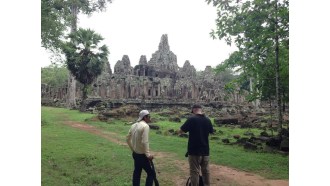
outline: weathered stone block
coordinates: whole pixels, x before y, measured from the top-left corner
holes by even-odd
[[[250,142],[246,142],[244,145],[244,149],[255,150],[257,150],[258,147],[256,147],[258,146]]]
[[[169,121],[174,122],[181,122],[181,119],[178,117],[171,117],[170,116]]]
[[[211,135],[210,140],[219,140],[221,138],[217,136],[212,136]]]
[[[266,142],[266,146],[267,145],[271,147],[274,147],[279,148],[281,143],[281,139],[278,137],[272,137]]]
[[[238,124],[238,119],[236,118],[224,118],[226,119],[215,118],[214,121],[214,123],[218,125],[219,126],[221,126],[223,124]]]
[[[283,139],[281,142],[280,146],[280,150],[283,151],[288,152],[289,150],[289,139]]]
[[[159,126],[155,124],[150,124],[149,122],[148,126],[149,124],[150,129],[157,130],[161,129],[160,128]]]
[[[240,139],[240,135],[233,135],[233,138],[238,139]]]
[[[222,142],[227,144],[230,143],[229,139],[228,138],[224,138],[223,140],[222,138]]]

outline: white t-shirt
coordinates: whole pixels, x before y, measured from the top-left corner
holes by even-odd
[[[146,154],[147,158],[148,157],[150,156],[149,147],[149,126],[144,120],[140,120],[142,121],[137,122],[131,126],[131,127],[126,138],[127,143],[132,151],[133,151],[138,154]]]

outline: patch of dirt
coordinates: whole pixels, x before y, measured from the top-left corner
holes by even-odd
[[[272,180],[266,179],[258,175],[243,171],[237,170],[233,168],[212,164],[210,164],[211,180],[211,185],[220,186],[288,186],[289,184],[288,180]],[[168,180],[170,177],[172,182],[179,186],[185,185],[187,180],[189,176],[189,166],[188,161],[179,160],[175,159],[173,154],[166,152],[158,152],[151,152],[155,157],[154,162],[157,173],[157,177],[160,183],[162,183],[162,180]],[[69,121],[64,121],[65,124],[70,126],[105,138],[114,143],[124,146],[128,146],[125,141],[122,140],[118,134],[111,132],[105,132],[102,130],[88,124]],[[172,171],[168,171],[168,165],[172,165],[174,170]]]
[[[79,123],[71,121],[66,121],[63,123],[71,126],[71,127],[80,129],[88,132],[105,138],[114,143],[125,146],[128,146],[126,142],[121,141],[119,135],[115,133],[111,132],[106,132],[102,131],[102,130],[90,125],[83,123]]]

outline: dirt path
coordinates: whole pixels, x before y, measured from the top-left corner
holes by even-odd
[[[272,180],[266,179],[258,175],[250,173],[244,171],[240,171],[229,167],[212,164],[210,164],[211,180],[211,185],[220,186],[289,186],[288,180]],[[155,156],[155,163],[157,172],[157,176],[161,184],[162,179],[171,178],[171,180],[175,182],[177,186],[185,185],[186,181],[189,176],[189,165],[187,161],[179,160],[175,159],[173,154],[166,152],[152,152]],[[72,127],[80,129],[88,132],[105,138],[112,142],[123,146],[127,146],[126,142],[120,139],[120,137],[118,134],[111,132],[106,132],[93,126],[83,123],[74,122],[70,121],[65,121],[64,123]],[[170,165],[174,165],[173,169],[176,171],[163,171]],[[179,170],[180,174],[177,174],[177,170]]]

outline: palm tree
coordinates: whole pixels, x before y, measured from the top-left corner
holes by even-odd
[[[82,102],[80,106],[80,111],[86,111],[86,104],[87,94],[88,88],[92,83],[101,73],[105,62],[107,62],[107,57],[109,53],[108,49],[106,45],[99,46],[100,42],[103,40],[102,36],[96,33],[90,29],[85,29],[79,28],[76,32],[72,32],[68,37],[71,41],[64,43],[63,50],[65,55],[67,59],[67,68],[78,81],[83,84],[83,93]]]

